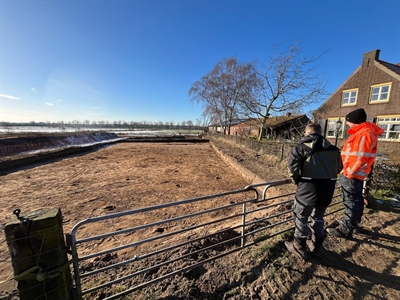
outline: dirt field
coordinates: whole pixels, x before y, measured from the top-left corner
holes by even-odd
[[[5,173],[0,176],[0,224],[5,224],[13,218],[12,211],[17,208],[25,212],[61,207],[64,219],[64,233],[69,232],[76,223],[87,218],[141,207],[219,193],[243,188],[252,182],[277,180],[287,177],[284,165],[265,155],[250,152],[216,140],[214,145],[223,153],[223,157],[208,143],[120,143],[92,152],[46,162]],[[366,209],[363,224],[365,232],[354,236],[350,241],[328,237],[322,258],[301,262],[286,251],[283,244],[288,235],[260,243],[206,265],[197,276],[176,276],[142,290],[124,299],[247,299],[400,299],[400,234],[399,211],[384,205],[373,204],[373,208]],[[2,236],[0,246],[0,281],[5,281],[12,271],[7,246]],[[0,299],[12,299],[15,282],[10,280],[0,284]],[[330,217],[328,223],[334,220]]]

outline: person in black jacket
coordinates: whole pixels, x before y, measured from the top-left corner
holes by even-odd
[[[305,129],[305,135],[301,140],[297,146],[293,147],[289,155],[288,168],[291,179],[297,186],[293,209],[295,220],[295,224],[294,241],[285,243],[287,249],[304,259],[307,259],[307,245],[309,251],[315,256],[319,256],[325,235],[324,228],[324,216],[326,209],[331,202],[334,191],[337,178],[342,169],[342,162],[339,149],[333,145],[321,135],[321,126],[318,124],[308,124]],[[311,231],[312,235],[311,239],[306,241],[309,234],[308,219],[311,215]]]

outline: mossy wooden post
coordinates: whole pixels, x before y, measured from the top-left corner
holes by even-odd
[[[35,299],[39,300],[43,299],[72,299],[72,280],[64,240],[62,225],[62,217],[60,209],[53,209],[46,211],[38,211],[28,214],[24,214],[18,209],[14,211],[16,218],[5,225],[5,233],[7,242],[11,255],[14,272],[14,277],[18,282],[19,296],[21,300]]]

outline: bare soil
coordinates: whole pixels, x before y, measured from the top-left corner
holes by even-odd
[[[103,215],[110,212],[120,212],[137,208],[240,189],[251,183],[283,179],[287,177],[284,163],[266,154],[253,152],[219,140],[212,143],[120,143],[95,151],[38,163],[2,173],[0,177],[0,224],[5,224],[13,218],[12,210],[19,208],[23,213],[60,207],[63,214],[64,232],[69,232],[76,223],[87,218]],[[363,221],[364,231],[347,240],[331,237],[327,238],[321,258],[303,262],[285,250],[284,243],[291,236],[283,235],[271,240],[265,241],[207,264],[195,276],[179,275],[147,287],[125,299],[284,299],[400,299],[400,218],[399,211],[387,205],[374,202],[366,209]],[[0,244],[0,299],[15,299],[16,281],[6,279],[13,276],[8,249],[3,235]],[[329,216],[326,223],[332,223],[336,217]],[[137,219],[138,223],[147,221]]]

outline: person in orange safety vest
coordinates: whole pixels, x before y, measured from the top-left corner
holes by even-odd
[[[339,237],[350,237],[357,228],[363,214],[364,207],[363,186],[363,180],[369,175],[372,166],[376,158],[378,142],[378,136],[382,134],[384,130],[375,124],[366,121],[367,115],[364,109],[360,108],[352,111],[346,115],[346,121],[350,128],[347,133],[351,135],[345,143],[342,149],[341,153],[343,164],[343,168],[341,176],[342,199],[344,204],[344,220],[337,220],[338,226],[335,228],[327,228],[328,234]]]

